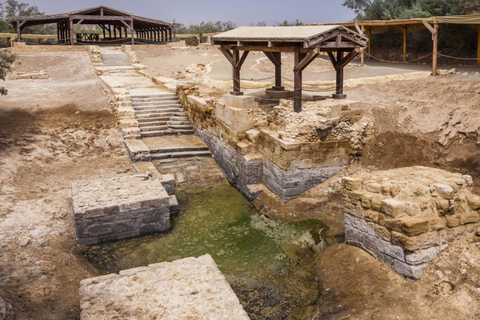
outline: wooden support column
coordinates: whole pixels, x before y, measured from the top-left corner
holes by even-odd
[[[122,39],[123,38],[122,35],[122,27],[120,26],[118,27],[119,31],[119,38]]]
[[[23,28],[23,24],[24,25],[26,21],[17,21],[17,42],[21,42],[22,41],[21,38],[21,33]]]
[[[432,34],[433,46],[432,67],[432,76],[436,77],[437,73],[438,51],[438,24],[435,23],[433,27],[427,22],[426,21],[422,21],[424,25]]]
[[[173,39],[172,30],[170,27],[168,31],[169,31],[169,40],[171,43]]]
[[[69,28],[70,44],[73,45],[74,45],[74,30],[73,19],[70,19],[69,24]]]
[[[264,53],[270,61],[274,64],[275,68],[275,86],[271,88],[273,89],[271,90],[278,91],[284,91],[284,87],[282,85],[282,67],[281,56],[281,52],[268,52],[264,51]]]
[[[117,26],[115,25],[113,25],[114,38],[116,41],[117,37]]]
[[[172,27],[173,33],[173,42],[176,42],[176,28],[174,27]]]
[[[477,67],[480,67],[480,25],[473,25],[477,32]]]
[[[365,62],[365,48],[361,48],[361,66],[364,66]],[[362,33],[360,34],[364,35],[365,31],[365,26],[362,25],[361,28]]]
[[[240,71],[242,66],[246,59],[250,51],[244,51],[241,57],[237,48],[233,48],[232,51],[226,49],[226,48],[221,45],[220,50],[231,64],[233,69],[233,91],[229,94],[234,95],[243,95],[243,92],[241,92]]]
[[[405,24],[403,27],[402,25],[403,39],[403,62],[406,62],[407,60],[407,34],[408,28]]]
[[[297,48],[294,53],[294,112],[298,113],[302,111],[302,95],[303,71],[309,64],[313,62],[320,52],[319,48],[316,48],[307,54],[300,52],[300,48]]]
[[[131,44],[134,45],[135,43],[135,36],[134,23],[132,19],[130,26],[131,40]]]
[[[328,51],[328,55],[336,71],[336,87],[335,94],[333,94],[333,98],[338,99],[345,99],[346,97],[343,91],[344,87],[343,81],[344,79],[344,67],[356,57],[359,53],[356,49],[351,51],[344,57],[345,50],[339,49],[338,51],[337,49],[336,58],[332,52]]]

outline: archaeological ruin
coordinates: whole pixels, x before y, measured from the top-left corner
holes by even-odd
[[[62,14],[8,17],[9,24],[16,30],[14,46],[4,51],[17,55],[4,84],[9,94],[0,99],[0,271],[0,319],[174,319],[474,319],[480,317],[479,271],[480,255],[480,109],[479,71],[466,66],[438,70],[436,60],[430,65],[403,65],[364,61],[371,52],[372,30],[382,32],[388,27],[403,27],[403,58],[406,62],[407,28],[421,27],[432,33],[434,50],[438,50],[438,25],[472,22],[478,31],[477,16],[452,17],[292,26],[259,26],[241,27],[212,34],[177,34],[182,25],[144,17],[103,5]],[[58,33],[33,44],[28,37],[29,28],[52,23]],[[182,39],[196,40],[197,46],[190,46]]]

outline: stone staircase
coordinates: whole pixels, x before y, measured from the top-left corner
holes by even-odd
[[[103,64],[107,67],[109,72],[112,73],[133,72],[136,71],[136,68],[130,65],[129,59],[127,55],[121,51],[117,53],[102,53],[101,56]]]
[[[131,100],[140,129],[142,138],[169,135],[177,135],[181,134],[190,135],[194,134],[194,129],[183,109],[183,107],[174,93],[166,93],[164,94],[138,95],[132,95]]]

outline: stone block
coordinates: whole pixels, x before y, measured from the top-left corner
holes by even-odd
[[[93,245],[101,242],[118,240],[149,233],[167,231],[170,227],[170,199],[162,185],[156,180],[135,176],[122,176],[113,178],[89,181],[79,181],[72,184],[72,199],[77,243],[84,245]],[[145,232],[146,225],[149,231]]]
[[[343,185],[345,189],[350,190],[348,191],[361,190],[362,188],[362,180],[353,178],[351,177],[346,177],[342,178],[342,185]]]
[[[466,198],[468,204],[472,210],[479,210],[480,208],[480,196],[475,195],[471,194],[469,195],[467,195]]]
[[[387,216],[395,218],[405,213],[405,204],[402,202],[395,199],[386,199],[381,202],[382,213],[383,211]]]
[[[429,232],[429,220],[427,219],[413,219],[415,218],[411,219],[404,220],[403,219],[401,228],[403,232],[409,236],[414,236]]]
[[[180,211],[180,209],[178,201],[176,196],[174,195],[170,195],[169,200],[169,204],[170,214],[173,215],[177,215]]]
[[[430,262],[436,258],[439,251],[439,247],[434,247],[424,250],[420,250],[413,252],[407,252],[406,257],[406,262],[411,265],[418,265]]]
[[[381,185],[378,183],[369,183],[365,185],[366,190],[369,192],[376,193],[380,194],[381,192]]]
[[[418,236],[408,236],[402,233],[394,231],[392,233],[392,242],[396,245],[401,246],[409,251],[415,251],[420,250],[427,249],[431,247],[436,247],[444,244],[445,239],[437,232],[430,232],[422,234]]]
[[[235,294],[209,254],[196,258],[188,258],[174,261],[169,263],[165,262],[123,271],[118,275],[110,275],[83,280],[80,284],[80,307],[82,320],[109,319],[194,319],[212,319],[249,320],[248,316]]]
[[[442,184],[438,183],[437,184],[433,184],[432,186],[438,194],[438,195],[444,199],[449,200],[453,198],[454,190],[452,187],[446,184]]]
[[[394,262],[393,269],[398,273],[405,276],[405,277],[415,279],[419,279],[421,276],[424,270],[428,264],[427,263],[419,265],[413,265],[413,266],[406,263],[398,260],[394,260]]]
[[[131,158],[133,162],[142,161],[151,161],[151,154],[149,149],[142,140],[138,139],[132,139],[130,140],[125,140],[125,145]]]
[[[172,195],[175,194],[176,184],[175,176],[172,174],[164,174],[163,176],[162,174],[162,179],[160,182],[165,189],[168,195]]]
[[[254,96],[245,96],[247,95],[240,96],[236,96],[228,94],[229,95],[224,95],[224,101],[226,106],[229,106],[234,108],[243,109],[249,109],[257,107],[257,105],[254,100]]]

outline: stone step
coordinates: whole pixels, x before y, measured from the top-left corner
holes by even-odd
[[[163,117],[149,117],[137,118],[137,120],[139,123],[143,123],[159,121],[188,121],[188,119],[187,117],[179,116],[165,116]]]
[[[142,132],[141,135],[142,138],[149,137],[161,136],[168,135],[192,135],[194,134],[194,130],[167,130],[163,131],[156,131],[146,132]]]
[[[165,94],[159,94],[141,95],[133,95],[131,96],[132,100],[149,99],[155,99],[170,98],[168,99],[174,98],[172,97],[178,98],[176,94],[171,94],[167,93]]]
[[[154,126],[142,126],[140,127],[141,133],[147,132],[158,131],[163,131],[168,129],[169,128],[168,125],[158,125]]]
[[[149,113],[137,114],[136,117],[138,121],[149,120],[156,118],[167,118],[178,117],[182,117],[182,118],[186,116],[184,112],[166,112],[164,113]]]
[[[199,157],[211,157],[211,155],[210,151],[184,151],[182,152],[176,152],[166,153],[156,154],[152,154],[152,160],[159,160],[173,158],[178,158]]]
[[[170,125],[169,123],[168,127],[173,129],[186,130],[193,130],[193,126],[191,124],[183,125]]]
[[[160,115],[164,115],[168,113],[170,113],[181,112],[182,110],[178,108],[166,108],[162,109],[158,109],[142,110],[135,110],[135,113],[138,115],[153,114]]]
[[[171,121],[167,121],[166,124],[171,125],[190,125],[191,127],[191,122],[187,120],[183,121],[177,121],[173,120]]]
[[[154,126],[164,126],[168,125],[168,122],[166,121],[149,121],[147,122],[139,122],[139,126],[140,128]]]
[[[133,108],[136,110],[156,110],[154,109],[162,110],[166,108],[180,108],[184,107],[180,104],[167,104],[163,105],[159,105],[155,106],[151,105],[147,105],[141,106],[133,105]]]
[[[155,97],[147,98],[138,98],[138,96],[131,96],[132,102],[159,102],[167,100],[174,100],[178,101],[178,97],[177,96],[173,94],[174,95],[164,95]]]
[[[209,153],[209,148],[206,146],[180,146],[176,147],[166,147],[154,149],[150,149],[150,152],[152,155],[157,154],[169,153],[180,152],[191,152],[195,151],[202,152],[208,151]]]
[[[140,102],[132,100],[131,100],[133,105],[138,106],[145,106],[151,105],[153,106],[171,104],[176,104],[181,105],[181,104],[178,99],[164,99],[166,100],[152,101],[148,101]]]

